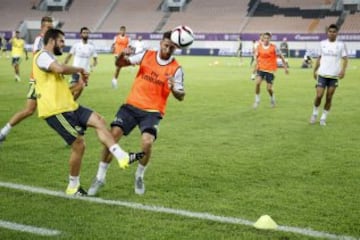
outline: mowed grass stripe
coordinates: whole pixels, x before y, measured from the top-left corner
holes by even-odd
[[[58,191],[54,191],[42,188],[13,183],[7,182],[0,182],[0,187],[3,187],[23,191],[34,193],[42,194],[51,196],[84,201],[94,203],[132,208],[132,209],[148,211],[160,213],[164,213],[187,217],[224,223],[236,224],[248,226],[252,226],[254,222],[245,219],[239,218],[214,215],[210,213],[202,212],[195,212],[179,209],[174,209],[160,206],[150,205],[146,205],[132,202],[116,200],[108,200],[100,198],[92,197],[77,197],[69,196],[62,192]],[[336,239],[347,240],[356,240],[357,238],[350,236],[346,236],[333,234],[314,230],[288,226],[278,226],[277,231],[294,233],[312,237],[324,238],[338,240]]]

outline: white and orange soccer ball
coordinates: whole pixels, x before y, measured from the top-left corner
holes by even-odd
[[[194,34],[191,28],[187,26],[183,25],[180,25],[172,29],[171,37],[171,41],[175,43],[179,48],[186,48],[190,46],[194,41]]]

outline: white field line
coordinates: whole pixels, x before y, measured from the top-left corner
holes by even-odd
[[[57,230],[48,229],[44,228],[36,227],[33,226],[20,224],[6,221],[0,220],[0,228],[4,228],[17,231],[26,232],[38,235],[47,236],[55,236],[60,234],[61,232]]]
[[[94,203],[109,205],[121,206],[139,210],[142,210],[160,213],[164,213],[187,217],[224,223],[236,224],[248,226],[253,226],[254,222],[245,219],[233,217],[228,217],[224,216],[214,215],[210,213],[202,212],[193,212],[185,210],[179,209],[175,209],[159,206],[150,205],[146,205],[138,203],[124,201],[114,200],[108,200],[100,198],[94,197],[76,197],[68,196],[63,192],[48,190],[43,188],[28,186],[20,184],[5,182],[0,182],[0,187],[8,188],[13,189],[30,192],[69,199],[84,201]],[[331,239],[338,240],[358,240],[360,239],[350,236],[338,235],[330,233],[318,231],[310,229],[287,226],[283,226],[279,225],[277,229],[278,231],[294,233],[307,236],[314,237]]]

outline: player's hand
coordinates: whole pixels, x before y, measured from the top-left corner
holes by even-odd
[[[111,85],[112,83],[112,88],[116,89],[117,87],[118,89],[118,83],[117,79],[112,79]]]
[[[313,74],[314,79],[317,80],[317,73],[315,71]]]
[[[341,70],[339,74],[339,77],[340,79],[344,78],[345,74],[345,71]]]
[[[86,87],[88,84],[89,73],[88,73],[84,71],[80,72],[81,81],[82,80],[85,84]]]

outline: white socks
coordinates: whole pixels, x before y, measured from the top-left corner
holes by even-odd
[[[323,110],[320,120],[321,120],[325,121],[329,112],[330,111],[324,110]]]
[[[313,115],[316,115],[317,117],[319,110],[318,112],[318,107],[314,106],[313,109]]]
[[[121,149],[121,147],[117,144],[115,144],[109,147],[110,154],[111,153],[118,161],[123,159],[127,157],[128,157],[128,153],[127,153]]]
[[[260,95],[256,94],[255,97],[255,102],[258,103],[260,102]]]
[[[138,168],[137,168],[135,176],[138,177],[139,177],[143,178],[144,176],[145,171],[147,167],[142,165],[139,163],[138,166]]]
[[[270,97],[271,102],[275,102],[275,96],[274,94],[271,96]]]
[[[106,177],[106,173],[109,166],[109,163],[105,163],[101,161],[99,164],[99,167],[97,172],[96,179],[101,181],[104,182]]]
[[[70,188],[74,188],[80,186],[80,176],[69,176],[69,183],[68,187]]]
[[[0,134],[4,135],[2,136],[7,136],[12,128],[13,127],[9,124],[11,123],[8,123],[1,129]]]

